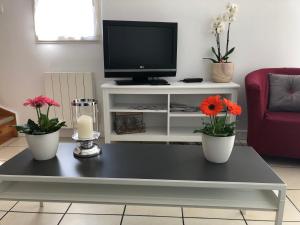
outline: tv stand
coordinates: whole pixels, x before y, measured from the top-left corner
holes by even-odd
[[[130,80],[117,80],[115,81],[117,85],[169,85],[169,84],[166,80],[162,79],[134,79]]]
[[[121,141],[138,142],[201,142],[201,134],[192,132],[200,127],[202,123],[201,119],[207,116],[198,111],[192,110],[183,111],[185,110],[176,109],[176,106],[181,104],[197,108],[202,99],[210,95],[222,95],[236,103],[237,99],[239,85],[234,83],[216,83],[203,81],[202,83],[193,83],[173,82],[169,85],[155,85],[135,86],[117,85],[113,83],[107,83],[102,85],[103,97],[103,115],[105,143]],[[117,134],[114,129],[115,113],[143,113],[143,120],[145,124],[145,132],[141,133]],[[236,119],[232,116],[232,122]],[[226,114],[220,114],[223,116]]]

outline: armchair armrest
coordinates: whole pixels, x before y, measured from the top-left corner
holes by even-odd
[[[262,70],[258,70],[251,73],[246,76],[245,83],[247,102],[248,111],[248,115],[249,121],[262,120],[265,112],[267,108],[268,100],[268,83],[267,74],[269,74]]]

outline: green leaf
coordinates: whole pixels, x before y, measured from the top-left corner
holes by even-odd
[[[211,47],[213,54],[217,57],[215,58],[219,59],[219,57],[217,53],[216,52],[215,48],[213,47]]]
[[[214,59],[210,58],[202,58],[205,59],[212,61],[214,63],[218,63],[218,61]]]
[[[194,133],[201,133],[202,131],[202,129],[197,129],[192,132]]]
[[[29,119],[27,123],[27,125],[31,131],[38,130],[39,130],[39,125],[34,122],[33,120]]]
[[[18,132],[23,133],[30,133],[31,130],[30,129],[27,125],[18,125],[14,126]]]
[[[233,52],[235,49],[235,47],[232,48],[227,52],[226,53],[223,57],[224,60],[224,57],[227,57],[228,60],[228,56],[232,53],[233,53]]]

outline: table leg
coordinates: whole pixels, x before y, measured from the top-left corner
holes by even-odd
[[[283,217],[284,207],[286,195],[286,191],[285,189],[283,190],[279,190],[278,197],[278,210],[277,208],[276,216],[275,225],[282,225]]]

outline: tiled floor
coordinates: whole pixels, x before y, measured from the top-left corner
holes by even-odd
[[[84,204],[74,203],[47,203],[41,208],[38,202],[28,202],[0,201],[0,225],[121,225],[217,225],[273,225],[275,214],[271,212],[264,212],[248,211],[244,214],[238,210],[209,209],[170,207],[137,206],[125,205]],[[288,185],[288,189],[285,209],[284,214],[284,221],[283,225],[300,225],[300,161],[291,160],[289,161],[267,159],[271,166]],[[24,137],[19,137],[0,145],[0,164],[22,151],[26,146],[26,142]]]

